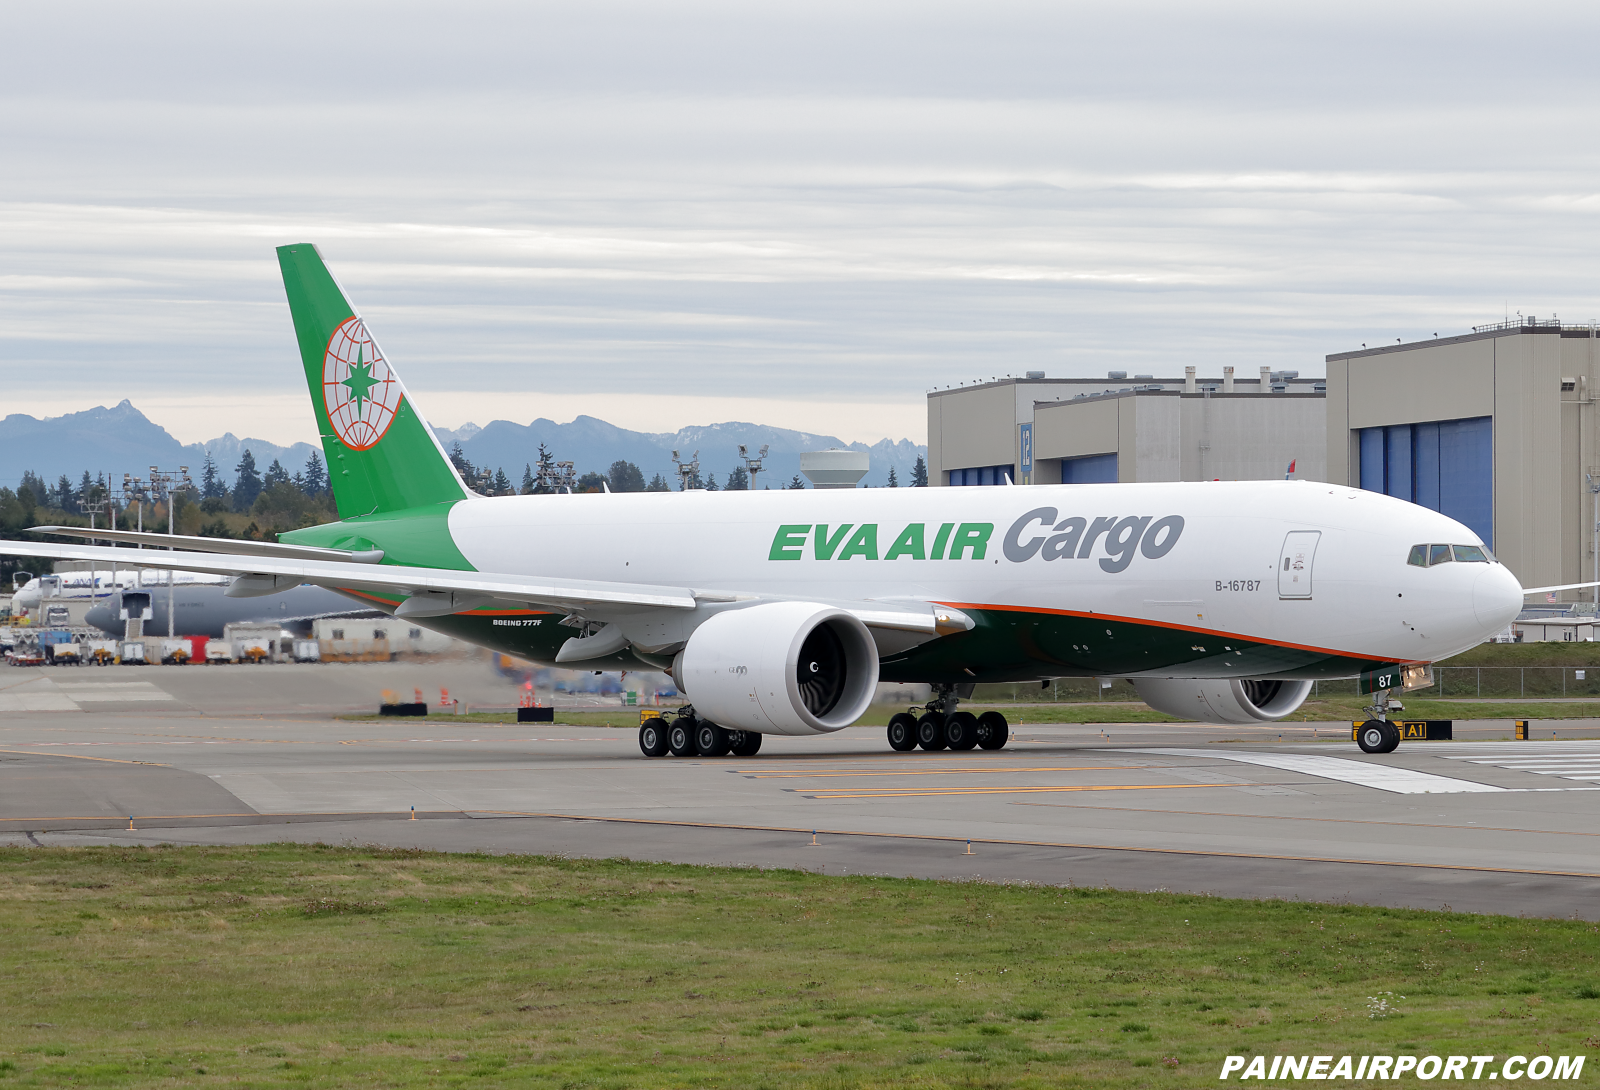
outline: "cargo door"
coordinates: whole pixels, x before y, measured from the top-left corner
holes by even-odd
[[[1292,531],[1287,534],[1281,552],[1278,568],[1278,584],[1280,598],[1310,599],[1312,595],[1313,583],[1313,563],[1321,531]]]

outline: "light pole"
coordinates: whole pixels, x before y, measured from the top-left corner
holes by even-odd
[[[179,466],[176,472],[164,471],[152,465],[149,469],[151,490],[155,497],[165,497],[168,511],[168,538],[175,536],[176,523],[174,493],[174,485],[179,491],[193,486],[188,466]],[[175,637],[175,573],[169,570],[167,576],[169,590],[168,599],[168,638]]]
[[[91,522],[90,530],[95,529],[96,516],[106,510],[109,501],[103,496],[99,496],[96,492],[96,498],[91,499],[86,495],[79,505],[89,515]],[[91,564],[91,577],[90,592],[91,602],[94,598],[95,582],[98,571]],[[112,573],[112,585],[115,590],[115,570],[113,566]],[[91,536],[90,542],[92,545],[94,540]]]
[[[749,482],[748,486],[751,491],[755,490],[757,474],[763,470],[763,461],[769,450],[769,445],[763,444],[756,456],[752,458],[748,453],[746,445],[741,444],[738,449],[741,458],[746,464]]]
[[[677,473],[680,478],[680,491],[688,491],[692,481],[698,478],[699,462],[698,463],[698,448],[690,461],[680,461],[679,450],[673,450],[671,454]]]

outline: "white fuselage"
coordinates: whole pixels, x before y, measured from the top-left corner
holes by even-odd
[[[449,529],[458,548],[478,571],[666,585],[773,597],[859,600],[910,599],[972,608],[1102,616],[1205,637],[1236,635],[1257,641],[1393,662],[1432,662],[1461,652],[1504,628],[1520,610],[1522,587],[1499,563],[1449,563],[1429,568],[1407,565],[1408,552],[1416,544],[1482,545],[1466,526],[1426,508],[1360,489],[1301,481],[1267,481],[872,490],[651,493],[507,497],[458,503],[450,512]],[[1098,518],[1126,526],[1118,538],[1103,532],[1084,545]],[[1139,540],[1166,519],[1168,537]],[[1071,538],[1073,518],[1082,519],[1083,533]]]

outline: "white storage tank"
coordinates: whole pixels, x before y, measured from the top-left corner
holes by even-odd
[[[802,453],[800,457],[800,468],[803,475],[818,489],[833,489],[854,488],[869,469],[869,454],[863,451],[833,449]]]

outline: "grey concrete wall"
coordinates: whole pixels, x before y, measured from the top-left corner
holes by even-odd
[[[1317,395],[1296,395],[1139,393],[1036,407],[1034,421],[1035,461],[1118,453],[1119,479],[1125,482],[1271,479],[1281,478],[1291,458],[1297,462],[1296,478],[1326,480],[1325,399]]]

